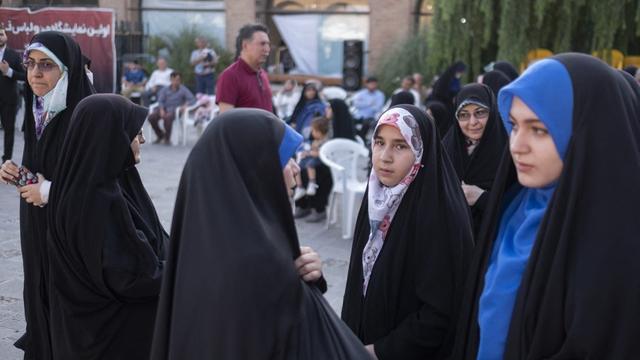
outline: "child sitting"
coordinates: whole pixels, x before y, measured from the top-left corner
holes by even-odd
[[[328,140],[329,126],[329,119],[322,117],[315,117],[311,123],[311,136],[313,140],[309,146],[308,141],[305,145],[304,150],[298,153],[298,161],[301,171],[306,171],[308,176],[308,184],[306,190],[303,186],[303,182],[299,173],[296,177],[296,182],[297,186],[294,195],[294,200],[298,200],[305,196],[314,196],[318,187],[316,183],[316,168],[321,165],[321,161],[319,157],[319,148]]]

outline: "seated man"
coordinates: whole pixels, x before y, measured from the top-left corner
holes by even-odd
[[[361,124],[359,135],[365,139],[371,123],[375,121],[378,114],[382,111],[385,100],[385,96],[383,92],[378,89],[378,79],[370,75],[366,80],[365,88],[360,90],[353,95],[353,105],[355,109],[354,117],[357,122]]]
[[[183,111],[186,106],[194,102],[195,98],[189,89],[181,84],[181,76],[179,72],[173,71],[170,75],[171,84],[161,90],[158,96],[158,107],[150,114],[148,119],[158,138],[152,143],[156,144],[162,142],[167,145],[171,145],[170,141],[171,135],[172,123],[175,117],[175,112],[178,107],[182,107]],[[163,120],[164,130],[159,127],[159,120]]]
[[[152,98],[157,96],[162,88],[169,86],[171,82],[170,75],[174,70],[168,67],[167,62],[165,58],[159,57],[156,62],[157,69],[153,71],[150,77],[145,86],[145,90],[142,94],[142,102],[143,106],[147,107],[152,103]]]
[[[142,93],[147,79],[143,69],[136,59],[134,62],[128,64],[127,69],[122,79],[122,89],[121,94],[128,98],[135,92]]]

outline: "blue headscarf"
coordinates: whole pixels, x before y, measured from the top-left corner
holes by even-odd
[[[485,277],[484,288],[479,301],[478,321],[480,329],[480,341],[477,359],[502,359],[514,305],[523,274],[533,247],[538,229],[554,191],[557,181],[542,188],[520,188],[503,213]],[[520,98],[538,117],[546,126],[557,148],[560,158],[564,159],[571,134],[573,110],[573,90],[571,78],[565,66],[553,59],[545,59],[534,64],[516,80],[503,88],[498,94],[498,107],[506,129],[510,134],[512,126],[508,120],[514,96]]]
[[[281,167],[284,168],[288,161],[294,154],[299,147],[303,140],[303,137],[287,124],[284,124],[285,128],[283,136],[279,148],[279,155]]]

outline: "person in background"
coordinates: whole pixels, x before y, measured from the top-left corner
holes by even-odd
[[[297,87],[297,83],[294,79],[289,79],[284,83],[283,87],[274,98],[274,105],[275,105],[278,117],[288,123],[294,111],[296,105],[300,97],[300,92]]]
[[[456,97],[456,122],[442,140],[443,145],[458,176],[466,199],[471,211],[474,230],[474,235],[478,234],[482,218],[502,155],[506,148],[508,137],[499,115],[495,98],[491,89],[486,85],[475,83],[464,85]]]
[[[138,61],[139,60],[135,60],[127,65],[127,69],[122,79],[122,90],[121,94],[126,97],[130,98],[132,94],[137,92],[141,94],[144,90],[145,85],[147,78],[145,73]]]
[[[262,67],[269,55],[270,49],[270,43],[267,27],[261,24],[248,24],[241,28],[236,39],[236,50],[237,60],[223,71],[220,76],[216,88],[216,101],[222,113],[233,108],[243,107],[259,108],[273,113],[272,94],[267,73]]]
[[[369,76],[365,82],[365,88],[360,90],[353,95],[353,99],[354,115],[356,122],[362,124],[358,134],[362,137],[366,139],[366,135],[371,125],[376,119],[378,115],[383,109],[385,102],[385,96],[383,92],[378,89],[378,82],[377,78],[373,76]]]
[[[153,143],[156,144],[162,142],[167,145],[171,145],[171,138],[172,124],[175,119],[176,113],[176,109],[180,107],[184,109],[188,105],[194,103],[196,99],[189,89],[182,85],[181,80],[181,74],[175,70],[170,76],[171,82],[170,86],[163,88],[160,92],[158,98],[158,108],[150,114],[148,119],[157,137]],[[159,120],[163,120],[164,130],[159,127]]]
[[[294,202],[307,195],[314,196],[318,187],[316,180],[316,168],[322,165],[319,155],[319,151],[321,147],[328,139],[330,127],[329,119],[322,117],[317,117],[312,120],[311,125],[311,136],[312,140],[310,144],[306,143],[305,149],[298,153],[299,160],[298,163],[302,171],[307,172],[308,183],[306,189],[303,186],[301,175],[296,176],[296,189],[294,195]]]
[[[307,81],[303,88],[298,102],[291,117],[291,123],[295,123],[295,128],[305,139],[309,139],[311,131],[311,121],[316,117],[324,116],[326,110],[326,106],[319,96],[318,83],[314,81]]]
[[[151,103],[151,98],[156,97],[161,89],[170,85],[171,81],[170,76],[173,71],[174,70],[168,67],[167,62],[165,58],[159,57],[156,62],[157,69],[153,71],[149,79],[145,85],[145,90],[142,94],[142,105],[148,107]]]
[[[414,84],[413,88],[420,96],[420,97],[419,101],[421,106],[424,104],[429,92],[428,88],[424,85],[423,80],[423,75],[417,72],[413,74]]]
[[[422,103],[420,102],[421,96],[419,92],[415,88],[415,81],[413,75],[406,75],[402,80],[400,88],[394,90],[393,94],[396,94],[400,92],[410,92],[413,96],[414,101],[412,104],[420,108]]]
[[[194,66],[194,70],[196,81],[196,93],[201,93],[210,95],[214,95],[215,85],[215,68],[218,58],[214,50],[208,47],[207,39],[203,37],[196,37],[195,42],[197,49],[193,50],[191,54],[190,61],[191,65]]]
[[[16,116],[19,100],[17,85],[17,81],[21,80],[25,81],[25,71],[19,54],[7,46],[7,35],[5,29],[0,29],[0,120],[4,133],[4,152],[2,158],[2,163],[12,158],[13,154],[13,150]]]
[[[331,120],[332,128],[332,138],[343,138],[352,140],[356,139],[354,120],[345,101],[339,98],[329,99],[329,105],[325,112],[325,117]]]

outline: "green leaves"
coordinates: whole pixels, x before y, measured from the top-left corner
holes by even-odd
[[[430,55],[427,62],[432,73],[439,73],[456,60],[464,60],[470,67],[470,75],[474,76],[481,72],[483,65],[495,60],[507,60],[518,66],[524,61],[529,50],[537,48],[546,48],[555,53],[570,51],[591,52],[596,50],[618,48],[629,55],[640,54],[640,0],[618,0],[614,1],[592,0],[435,0],[435,13],[430,32],[428,49]]]

